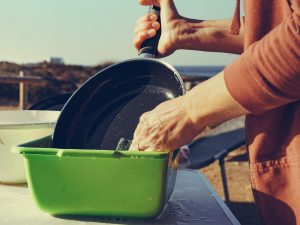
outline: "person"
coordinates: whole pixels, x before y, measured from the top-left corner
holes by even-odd
[[[180,49],[221,52],[242,54],[234,62],[226,66],[224,70],[210,79],[198,85],[189,91],[183,96],[164,102],[151,111],[142,115],[135,131],[131,149],[143,151],[171,151],[190,142],[205,128],[239,116],[246,115],[246,135],[250,166],[250,174],[254,197],[263,222],[267,224],[300,224],[300,73],[300,0],[244,0],[245,17],[240,17],[240,1],[236,0],[236,6],[232,20],[195,20],[184,17],[179,14],[173,0],[139,0],[140,5],[155,5],[161,7],[161,23],[157,22],[157,16],[153,14],[147,14],[139,19],[135,28],[134,45],[138,50],[143,41],[154,36],[157,30],[161,27],[161,35],[158,45],[158,51],[159,57],[165,57]]]

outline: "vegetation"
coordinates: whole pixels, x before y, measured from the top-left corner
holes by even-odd
[[[0,62],[0,76],[17,76],[21,70],[23,71],[25,76],[37,76],[42,77],[47,80],[47,85],[45,86],[28,85],[28,90],[29,94],[28,99],[29,103],[36,102],[44,98],[54,95],[62,93],[67,93],[74,92],[80,85],[97,72],[108,66],[113,63],[106,63],[92,67],[77,65],[60,65],[52,64],[45,62],[40,63],[36,64],[23,64],[21,65],[13,63],[7,62]],[[18,102],[19,84],[14,84],[0,83],[0,104],[6,104],[9,102]]]

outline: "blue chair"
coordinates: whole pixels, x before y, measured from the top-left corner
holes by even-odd
[[[224,162],[225,157],[232,151],[245,144],[245,131],[244,126],[235,128],[221,128],[222,124],[219,128],[215,128],[207,135],[195,141],[189,145],[188,163],[187,163],[186,167],[190,169],[200,169],[205,167],[218,160],[220,168],[223,186],[225,201],[228,202],[229,200],[229,195],[227,183],[225,167]]]

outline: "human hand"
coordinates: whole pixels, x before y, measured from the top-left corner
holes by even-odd
[[[156,107],[153,111],[147,112],[141,116],[140,121],[135,131],[134,136],[130,150],[151,151],[173,151],[182,146],[192,141],[195,136],[201,132],[202,128],[196,126],[191,120],[189,116],[189,112],[188,107],[186,107],[184,95],[175,99],[164,102]]]
[[[239,35],[232,35],[228,33],[228,31],[231,25],[231,19],[215,20],[198,20],[186,18],[182,16],[178,13],[173,0],[139,0],[141,5],[155,5],[161,8],[161,24],[155,23],[157,20],[157,16],[152,14],[148,14],[140,18],[137,22],[135,30],[134,40],[133,42],[136,49],[139,50],[143,42],[147,39],[155,36],[157,30],[161,27],[161,37],[158,44],[158,57],[165,57],[180,49],[196,50],[214,52],[223,52],[239,54],[243,52],[244,34],[244,25],[241,21],[241,26]]]
[[[178,35],[176,34],[178,25],[180,21],[181,16],[179,15],[175,6],[173,0],[139,0],[141,5],[153,5],[161,7],[161,11],[160,15],[161,19],[161,24],[157,22],[158,18],[155,14],[147,14],[138,19],[137,24],[134,30],[135,34],[133,42],[136,49],[138,50],[141,48],[141,44],[147,39],[154,37],[156,35],[156,31],[161,28],[161,36],[158,45],[158,57],[164,57],[169,55],[173,53],[177,48],[176,46]]]

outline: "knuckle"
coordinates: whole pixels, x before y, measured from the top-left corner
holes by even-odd
[[[141,122],[146,120],[147,116],[148,116],[147,113],[147,112],[143,114],[142,114],[140,118],[140,120]]]
[[[139,38],[137,37],[136,36],[133,40],[133,44],[136,49],[139,49],[140,47]]]
[[[135,35],[132,40],[132,42],[136,48],[137,38]]]
[[[146,31],[142,30],[144,31],[140,31],[139,33],[140,37],[145,37],[147,35]]]

